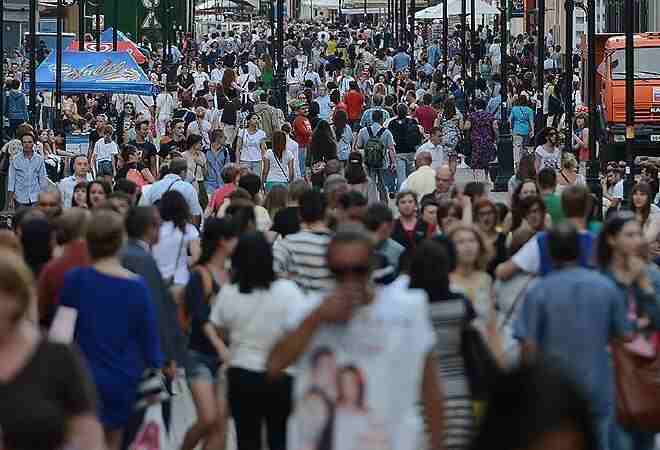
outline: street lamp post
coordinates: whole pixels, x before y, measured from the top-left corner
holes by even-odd
[[[37,101],[36,78],[36,58],[37,60],[36,47],[37,43],[36,36],[36,14],[38,6],[36,0],[30,0],[30,5],[29,18],[30,22],[29,27],[29,39],[30,53],[29,57],[30,79],[29,101],[30,105],[30,122],[34,127],[37,123]],[[0,32],[4,33],[4,29],[0,31]],[[4,52],[4,46],[2,51]]]
[[[545,128],[543,104],[544,102],[544,71],[545,49],[545,42],[544,38],[545,32],[545,0],[537,0],[538,27],[537,38],[537,94],[537,99],[536,124],[535,128],[537,132]],[[506,82],[503,78],[503,84]],[[589,70],[593,70],[592,66]]]
[[[472,82],[470,84],[471,87],[470,92],[470,96],[473,100],[475,96],[476,84],[477,63],[478,55],[478,43],[476,29],[476,23],[475,0],[471,0],[470,5],[471,24],[470,28],[471,44],[471,78]]]
[[[626,143],[625,143],[627,163],[627,169],[626,178],[624,182],[624,197],[626,202],[630,202],[630,194],[633,183],[633,166],[634,162],[633,147],[633,142],[635,138],[635,115],[634,104],[635,100],[634,83],[634,31],[635,15],[634,0],[625,0],[625,68],[626,72],[625,87],[626,113]]]
[[[96,0],[95,8],[96,18],[96,52],[100,51],[101,47],[101,21],[100,19],[101,5],[100,5],[103,0]]]
[[[411,51],[410,68],[411,78],[416,81],[415,46],[416,37],[415,22],[416,0],[411,0],[409,15],[410,21],[410,35],[409,33],[410,41],[410,45]]]
[[[499,135],[497,145],[497,153],[498,165],[497,178],[494,184],[494,191],[499,192],[504,192],[508,190],[508,182],[513,173],[513,148],[512,137],[509,123],[507,82],[508,76],[508,33],[507,24],[508,18],[507,5],[507,1],[501,1],[501,55],[502,59],[501,68],[501,111],[499,119]]]
[[[85,45],[84,41],[86,25],[85,27],[85,14],[86,0],[79,0],[78,28],[79,28],[78,37],[79,51],[85,51]]]
[[[565,136],[564,149],[571,151],[572,147],[574,105],[573,98],[573,61],[572,57],[573,49],[573,31],[574,9],[574,0],[565,0],[566,20],[566,46],[565,53],[566,57],[565,66],[564,94],[565,116]]]
[[[62,111],[62,53],[63,14],[63,0],[57,0],[57,28],[56,51],[56,84],[55,89],[56,121],[56,129],[62,130],[62,119],[61,115]]]
[[[119,0],[113,0],[114,4],[113,17],[113,32],[112,36],[113,42],[113,51],[115,52],[117,51],[118,33],[118,27],[119,5]]]
[[[447,87],[448,63],[448,55],[449,51],[448,42],[448,0],[442,0],[443,4],[443,69],[444,73],[443,84]]]
[[[286,76],[284,65],[283,45],[284,37],[284,0],[277,0],[277,31],[275,48],[276,50],[276,71],[274,79],[275,88],[274,92],[277,106],[286,114],[287,110]]]
[[[464,83],[466,82],[467,67],[468,61],[467,43],[466,36],[466,18],[467,0],[461,0],[461,33],[462,55],[462,64],[461,77]]]
[[[4,58],[4,50],[0,50],[0,51],[3,56],[0,62],[0,87],[3,93],[0,97],[0,148],[4,145],[5,127],[4,129],[5,107],[5,97],[4,92],[6,92],[5,87]],[[4,49],[4,0],[0,0],[0,48]],[[31,82],[33,85],[34,81]]]

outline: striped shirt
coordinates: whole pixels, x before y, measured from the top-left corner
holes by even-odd
[[[273,248],[274,258],[274,271],[280,278],[288,278],[296,282],[300,288],[307,292],[327,292],[334,287],[335,281],[327,265],[326,251],[332,236],[326,231],[313,231],[304,230],[287,236],[283,239],[276,241]]]

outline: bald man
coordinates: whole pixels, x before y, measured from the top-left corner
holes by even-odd
[[[425,195],[432,193],[436,187],[436,174],[432,167],[432,163],[433,159],[431,153],[427,152],[420,152],[415,157],[415,165],[416,169],[401,185],[400,191],[409,190],[415,192],[420,199]]]
[[[433,193],[437,201],[441,201],[450,198],[451,190],[455,183],[454,173],[452,171],[449,165],[445,164],[436,170],[435,177],[435,189]]]

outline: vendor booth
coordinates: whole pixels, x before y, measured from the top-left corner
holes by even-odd
[[[125,52],[76,52],[64,51],[62,55],[62,94],[82,93],[121,94],[129,94],[149,96],[154,95],[154,87],[132,56]],[[56,81],[56,53],[51,53],[38,67],[36,73],[36,83],[38,91],[55,91]],[[24,90],[29,91],[30,82],[28,80],[24,85]]]

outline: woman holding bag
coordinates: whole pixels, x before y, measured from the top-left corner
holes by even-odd
[[[637,334],[636,339],[625,345],[629,351],[648,356],[658,355],[658,331],[660,327],[660,311],[657,292],[651,277],[649,263],[641,256],[645,244],[640,224],[633,213],[626,211],[615,215],[606,221],[599,236],[597,247],[597,262],[602,272],[613,280],[625,298],[628,312],[628,318],[636,324]],[[632,429],[625,429],[620,425],[615,436],[621,444],[627,444],[626,448],[630,450],[653,450],[655,433]]]
[[[287,145],[287,139],[286,134],[279,130],[274,132],[272,140],[274,149],[266,151],[263,159],[262,178],[265,182],[265,189],[268,193],[274,186],[278,185],[287,186],[292,180],[294,176],[294,156],[290,151],[286,149]]]
[[[88,226],[87,237],[88,248],[92,261],[92,267],[74,269],[66,274],[60,296],[60,304],[51,328],[51,336],[71,339],[78,345],[91,371],[100,399],[99,417],[105,429],[107,442],[109,450],[118,450],[122,444],[123,431],[133,413],[138,394],[138,385],[146,368],[161,369],[163,362],[154,306],[149,291],[142,279],[122,267],[118,256],[125,239],[124,220],[119,214],[106,210],[100,210],[93,214]]]
[[[198,264],[192,272],[184,293],[185,307],[190,322],[189,333],[187,378],[190,385],[198,420],[187,432],[181,450],[193,450],[202,440],[206,448],[216,449],[223,448],[227,414],[224,396],[218,397],[216,393],[218,385],[223,385],[223,376],[219,372],[221,364],[229,362],[229,354],[227,348],[215,329],[209,322],[209,316],[217,294],[221,286],[229,282],[229,275],[225,265],[226,259],[230,257],[236,245],[238,231],[233,223],[227,219],[210,218],[205,223],[201,245],[202,250]]]

